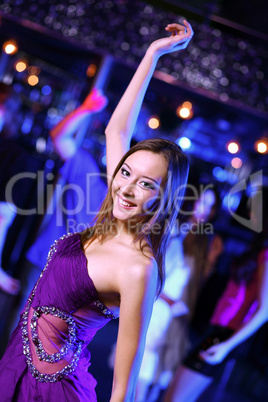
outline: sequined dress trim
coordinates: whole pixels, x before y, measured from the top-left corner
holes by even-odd
[[[76,369],[84,342],[77,339],[77,327],[72,315],[60,309],[54,307],[42,306],[38,307],[34,310],[30,325],[32,340],[39,360],[51,363],[56,363],[63,359],[71,348],[75,351],[74,352],[71,362],[61,370],[51,374],[40,373],[34,365],[32,359],[30,348],[30,337],[28,331],[28,320],[30,308],[33,301],[39,283],[51,260],[53,255],[57,250],[58,245],[60,241],[75,234],[76,233],[69,233],[64,235],[54,242],[49,251],[46,264],[38,279],[28,300],[22,317],[22,322],[21,326],[22,330],[22,336],[23,350],[30,373],[32,374],[34,378],[41,382],[55,382],[60,380],[68,375]],[[53,354],[48,354],[45,350],[38,336],[37,325],[38,320],[42,314],[50,314],[66,321],[68,328],[68,339],[65,345],[57,352]],[[91,304],[97,307],[108,318],[114,319],[117,318],[103,303],[98,300],[94,300]]]

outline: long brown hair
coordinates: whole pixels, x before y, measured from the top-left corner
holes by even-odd
[[[139,241],[141,246],[143,240],[146,239],[152,250],[153,254],[158,266],[158,294],[160,293],[164,280],[164,256],[171,229],[175,222],[183,197],[188,176],[189,166],[188,159],[179,146],[173,142],[163,139],[149,139],[140,142],[133,146],[122,158],[118,164],[113,174],[107,195],[103,202],[99,212],[95,219],[94,226],[85,230],[81,236],[81,242],[83,247],[90,244],[97,238],[101,243],[108,234],[113,234],[113,221],[112,208],[113,204],[112,189],[112,184],[116,175],[127,158],[135,152],[143,150],[162,155],[165,159],[167,163],[167,174],[163,181],[162,187],[161,196],[156,198],[145,217],[142,223],[137,223],[134,232],[134,242]]]

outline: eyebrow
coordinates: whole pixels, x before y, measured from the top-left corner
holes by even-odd
[[[142,175],[142,177],[146,178],[154,182],[159,186],[159,183],[154,179],[150,177]],[[131,167],[125,162],[124,161],[123,165],[126,165],[130,171],[132,171]]]

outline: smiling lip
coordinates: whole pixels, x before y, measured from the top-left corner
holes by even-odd
[[[117,194],[118,200],[118,202],[120,206],[121,207],[129,209],[137,206],[136,205],[136,204],[129,202],[125,200],[118,195]]]

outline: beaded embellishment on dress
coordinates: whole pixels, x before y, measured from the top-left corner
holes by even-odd
[[[54,382],[58,381],[75,370],[78,364],[79,358],[82,351],[84,342],[77,339],[77,325],[71,314],[55,307],[47,306],[39,306],[33,309],[33,313],[30,324],[30,334],[28,328],[29,312],[36,293],[37,287],[47,268],[54,254],[57,250],[59,242],[77,233],[69,233],[64,235],[54,242],[50,249],[45,267],[41,273],[27,302],[22,318],[22,332],[23,350],[29,370],[35,379],[42,382]],[[65,321],[68,326],[68,338],[64,346],[61,347],[56,353],[50,354],[46,352],[42,343],[38,335],[38,319],[44,314],[50,314]],[[39,361],[51,363],[56,363],[65,358],[69,350],[73,350],[73,355],[70,363],[61,370],[51,374],[40,373],[33,363],[30,348],[30,338],[31,338]],[[98,308],[106,318],[115,319],[119,317],[111,311],[99,300],[94,300],[89,304]]]
[[[94,305],[100,309],[101,311],[107,318],[116,319],[118,318],[118,315],[116,315],[104,305],[101,301],[97,300],[95,300],[90,304],[93,305]]]
[[[55,363],[63,359],[66,355],[69,349],[73,346],[77,346],[76,332],[77,332],[75,321],[72,317],[61,310],[54,307],[38,307],[34,312],[30,324],[31,328],[32,340],[36,350],[37,355],[40,361],[45,361],[51,363]],[[49,354],[45,351],[41,341],[38,336],[37,325],[38,320],[42,314],[50,314],[65,320],[68,325],[68,340],[64,346],[60,350],[60,351],[53,354]]]
[[[35,309],[31,322],[31,333],[34,345],[35,345],[37,355],[40,361],[52,362],[56,362],[60,360],[71,346],[75,344],[76,348],[71,363],[64,367],[63,369],[52,374],[44,374],[39,372],[34,365],[30,351],[30,344],[28,331],[27,327],[30,308],[32,303],[39,283],[50,262],[53,255],[56,252],[59,241],[71,236],[75,233],[69,233],[64,235],[54,242],[50,249],[46,265],[41,273],[29,298],[24,312],[22,318],[22,329],[23,351],[30,371],[34,378],[42,382],[55,382],[66,376],[75,370],[82,350],[82,342],[77,342],[76,337],[76,325],[70,314],[58,309],[51,307],[39,307]],[[68,323],[69,333],[68,341],[60,352],[50,355],[45,351],[41,342],[38,337],[37,330],[37,321],[42,313],[55,315],[63,319]]]

